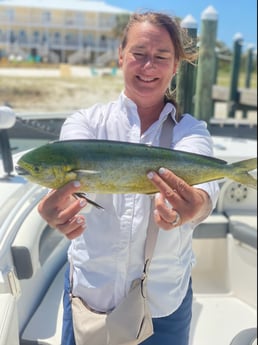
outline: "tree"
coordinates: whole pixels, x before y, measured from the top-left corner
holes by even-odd
[[[116,16],[116,25],[113,30],[114,37],[118,39],[120,39],[125,28],[128,22],[130,15],[131,14],[124,13],[126,14],[121,14]]]

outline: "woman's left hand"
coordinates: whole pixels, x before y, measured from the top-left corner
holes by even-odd
[[[161,193],[156,194],[154,215],[157,225],[165,230],[169,230],[189,222],[198,223],[205,219],[210,213],[212,209],[212,204],[209,195],[204,190],[192,187],[168,169],[164,168],[160,168],[158,173],[152,171],[148,173],[148,177]]]

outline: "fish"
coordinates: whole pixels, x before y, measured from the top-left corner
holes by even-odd
[[[157,192],[156,188],[147,177],[147,173],[151,171],[158,171],[162,166],[170,170],[190,185],[195,185],[211,181],[227,178],[257,190],[257,180],[249,172],[257,168],[257,157],[231,163],[217,158],[189,152],[153,146],[146,144],[107,140],[81,139],[79,140],[65,140],[53,141],[24,153],[19,159],[15,168],[18,175],[22,175],[30,181],[52,189],[58,189],[72,180],[79,180],[81,185],[78,196],[88,198],[84,193],[118,194],[130,193],[153,194]]]

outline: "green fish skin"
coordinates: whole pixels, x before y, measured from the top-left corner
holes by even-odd
[[[16,168],[18,174],[37,184],[53,189],[57,189],[73,180],[79,180],[82,187],[80,192],[103,193],[131,193],[152,194],[158,191],[145,175],[150,171],[158,171],[161,166],[167,168],[191,185],[227,178],[257,190],[257,180],[247,172],[257,168],[257,157],[229,164],[225,161],[215,158],[202,155],[141,144],[102,140],[69,140],[67,141],[57,141],[41,146],[26,153],[19,159]]]

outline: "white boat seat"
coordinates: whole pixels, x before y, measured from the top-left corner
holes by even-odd
[[[54,232],[38,214],[37,205],[35,205],[25,219],[21,225],[19,231],[16,235],[11,247],[12,255],[18,279],[29,279],[36,275],[39,267],[43,266],[46,260],[54,253],[60,251],[61,244],[66,242],[65,238],[58,231]],[[28,235],[28,229],[31,229],[30,233]],[[33,230],[31,228],[33,223]]]
[[[203,222],[196,227],[193,234],[193,237],[197,239],[200,238],[205,239],[224,238],[227,236],[228,230],[228,219],[222,214],[216,213],[214,212]]]
[[[243,330],[240,332],[235,336],[230,344],[231,345],[257,345],[257,328],[251,328]]]
[[[236,240],[238,240],[256,249],[257,247],[257,215],[255,212],[239,211],[238,212],[232,211],[227,211],[226,214],[228,216],[229,222],[229,231],[233,236]]]
[[[203,222],[196,227],[193,234],[193,238],[198,239],[205,239],[226,238],[229,232],[237,240],[246,244],[254,248],[257,248],[257,216],[255,212],[245,210],[243,211],[238,210],[236,211],[227,211],[223,214],[214,212]]]
[[[64,279],[64,275],[66,263],[58,273],[53,281],[39,306],[22,334],[20,344],[22,345],[35,344],[48,345],[52,345],[61,344],[61,335],[63,311],[63,306],[62,302],[63,294]]]

